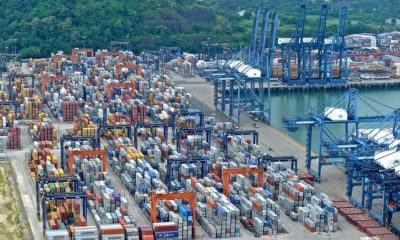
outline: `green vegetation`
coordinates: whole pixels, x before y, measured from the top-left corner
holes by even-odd
[[[87,46],[95,48],[106,48],[110,41],[131,41],[135,51],[146,49],[156,49],[160,46],[180,46],[186,51],[195,51],[200,49],[200,43],[208,38],[215,42],[226,42],[236,47],[243,46],[248,41],[252,23],[252,14],[255,4],[265,7],[279,9],[280,13],[279,36],[291,36],[296,18],[296,9],[300,3],[307,2],[308,12],[306,34],[311,36],[314,31],[321,0],[276,0],[272,1],[252,0],[211,0],[205,1],[183,0],[143,0],[139,1],[109,0],[10,0],[1,2],[0,22],[3,27],[1,34],[0,51],[11,50],[14,44],[24,57],[48,56],[51,51],[62,50],[69,52],[71,48]],[[383,0],[379,1],[367,0],[328,0],[330,7],[330,17],[328,23],[328,34],[335,33],[338,11],[338,7],[346,3],[349,7],[349,22],[348,33],[370,32],[375,33],[397,29],[394,23],[385,24],[385,18],[399,18],[400,7],[395,0]],[[239,16],[237,12],[245,10],[244,16]]]
[[[12,167],[10,163],[4,164],[0,164],[0,239],[5,239],[9,240],[18,239],[26,239],[25,232],[25,228],[29,227],[25,221],[21,223],[19,207],[18,203],[15,198],[16,193],[11,187],[14,182],[10,179],[12,176]]]

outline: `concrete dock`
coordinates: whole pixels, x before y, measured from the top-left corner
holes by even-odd
[[[344,84],[315,84],[293,85],[289,85],[285,84],[280,81],[271,81],[271,92],[283,92],[298,91],[321,90],[332,90],[343,89],[356,88],[360,89],[377,88],[387,88],[400,87],[400,79],[395,79],[369,80],[365,80],[353,79]]]

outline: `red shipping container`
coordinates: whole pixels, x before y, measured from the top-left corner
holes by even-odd
[[[399,240],[399,237],[393,234],[388,234],[386,235],[380,235],[378,236],[379,240]]]
[[[384,227],[380,227],[376,228],[367,228],[365,231],[365,233],[369,236],[386,235],[391,234],[391,232],[387,229]]]
[[[57,224],[55,220],[53,219],[49,221],[49,225],[50,229],[57,229]]]
[[[85,220],[84,216],[80,215],[79,217],[79,221],[78,226],[82,227],[87,226],[86,219]]]
[[[367,228],[371,228],[382,227],[379,223],[374,220],[371,220],[367,221],[360,221],[356,222],[356,226],[362,231],[363,231],[364,233]]]
[[[154,236],[152,235],[142,235],[141,239],[144,240],[154,240]]]
[[[100,231],[101,235],[105,235],[120,234],[124,234],[124,228],[119,224],[114,224],[110,225],[101,225],[100,227]]]
[[[127,224],[125,220],[123,218],[119,217],[118,220],[119,224],[122,224],[120,225],[125,226]]]
[[[334,207],[339,209],[342,208],[354,208],[354,204],[353,206],[350,202],[333,202]]]
[[[355,215],[350,215],[348,216],[348,220],[353,224],[354,224],[359,221],[366,221],[373,220],[369,215],[365,214],[353,214]]]
[[[123,216],[129,215],[128,214],[128,212],[124,206],[120,206],[120,211]]]
[[[149,225],[138,225],[138,228],[142,235],[142,236],[149,235],[153,236],[153,228]]]
[[[177,231],[178,229],[178,227],[176,223],[172,222],[163,222],[161,223],[153,223],[153,229],[157,232],[162,232],[173,231]]]
[[[361,214],[364,212],[361,209],[353,207],[354,208],[341,208],[339,209],[339,213],[346,217],[346,219],[348,215]]]

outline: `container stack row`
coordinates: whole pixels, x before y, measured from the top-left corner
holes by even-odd
[[[299,177],[294,172],[283,167],[281,163],[275,163],[268,167],[266,181],[268,190],[272,193],[274,198],[278,200],[279,204],[284,212],[293,220],[298,221],[311,232],[336,232],[338,229],[338,211],[334,206],[332,202],[327,195],[322,193],[318,197],[316,194],[315,188],[303,180],[299,180]]]
[[[75,116],[73,120],[72,131],[72,135],[77,136],[96,136],[97,132],[97,126],[93,123],[89,114],[80,114],[79,116]]]
[[[39,142],[38,143],[41,148],[53,148],[57,147],[58,143],[58,132],[57,130],[51,122],[47,121],[44,122],[36,123],[31,122],[29,125],[29,128],[33,141]]]
[[[79,103],[75,100],[68,98],[64,98],[62,101],[61,107],[62,117],[64,121],[73,121],[74,119],[74,117],[78,116],[79,107]]]
[[[62,176],[64,175],[64,171],[63,169],[58,167],[58,163],[59,159],[58,158],[55,154],[51,152],[49,148],[39,148],[39,146],[35,147],[37,148],[33,148],[30,154],[30,158],[28,161],[28,165],[30,170],[31,176],[31,177],[44,176]]]
[[[25,98],[22,105],[21,103],[21,108],[22,118],[26,119],[30,119],[35,120],[33,119],[38,119],[40,113],[41,105],[41,100],[39,96],[36,95],[32,97],[25,97]]]

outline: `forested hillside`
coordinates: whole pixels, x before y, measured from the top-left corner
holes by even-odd
[[[1,36],[0,51],[11,51],[12,46],[16,45],[19,52],[26,56],[44,56],[57,50],[64,50],[68,51],[73,47],[83,47],[84,41],[87,46],[95,48],[106,48],[111,40],[132,42],[135,51],[146,49],[156,49],[160,46],[180,46],[187,51],[194,51],[199,50],[201,41],[209,38],[214,42],[226,42],[236,47],[246,44],[249,38],[252,21],[252,14],[255,4],[265,7],[279,9],[280,17],[279,36],[290,36],[294,26],[297,6],[304,1],[294,0],[275,0],[271,1],[251,0],[216,0],[204,1],[182,0],[67,0],[9,0],[0,2],[0,23],[2,27]],[[332,0],[328,2],[330,9],[330,18],[328,22],[328,35],[335,31],[339,6],[345,4],[349,6],[349,16],[348,33],[369,32],[376,33],[397,28],[394,24],[385,24],[385,19],[393,17],[400,18],[400,7],[395,0],[358,0],[338,1]],[[306,1],[308,14],[306,33],[311,36],[314,30],[321,1]],[[241,16],[237,13],[244,10],[245,14]]]

